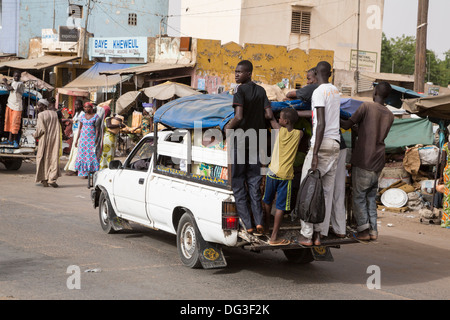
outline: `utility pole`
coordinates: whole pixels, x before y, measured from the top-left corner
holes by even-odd
[[[56,14],[56,0],[54,0],[53,3],[53,30],[55,30],[55,26]]]
[[[91,0],[88,1],[86,20],[85,21],[84,37],[83,44],[82,58],[81,61],[81,65],[85,64],[84,63],[86,50],[86,43],[87,33],[88,21],[90,13]]]
[[[361,0],[358,0],[358,4],[357,23],[357,45],[356,64],[356,93],[360,92],[359,91],[359,81],[360,77],[359,68],[359,60],[360,40],[360,20],[361,4]]]
[[[417,27],[416,46],[415,65],[415,69],[414,90],[417,92],[424,92],[424,87],[426,71],[426,50],[427,38],[428,16],[429,0],[418,0],[418,12]]]

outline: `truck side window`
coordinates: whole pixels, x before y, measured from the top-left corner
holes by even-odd
[[[168,168],[184,171],[186,172],[187,170],[186,160],[169,156],[161,155],[159,155],[158,158],[157,163],[162,166]],[[187,132],[185,131],[178,131],[180,132],[175,132],[172,134],[166,137],[165,140],[178,145],[183,144],[184,139],[186,136]]]
[[[137,170],[142,171],[147,171],[150,165],[153,153],[154,148],[153,147],[153,138],[148,138],[134,153],[125,164],[125,169]]]

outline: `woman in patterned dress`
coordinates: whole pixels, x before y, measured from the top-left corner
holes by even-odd
[[[99,162],[96,155],[96,145],[95,143],[98,132],[96,125],[96,122],[99,116],[95,113],[93,104],[88,102],[84,106],[85,114],[80,117],[80,121],[79,134],[77,139],[76,146],[78,148],[77,159],[75,165],[75,170],[78,171],[78,176],[87,178],[90,172],[95,172],[99,170]]]
[[[100,170],[108,168],[111,161],[114,160],[115,155],[116,141],[117,134],[120,132],[120,128],[126,127],[122,123],[122,119],[115,117],[109,117],[105,119],[105,127],[106,129],[103,138],[103,147],[102,154],[100,162]]]
[[[448,155],[449,155],[448,143],[445,143],[443,147],[442,154],[442,161],[445,161],[445,167],[443,170],[442,179],[443,177],[443,184],[439,184],[436,188],[436,191],[443,193],[443,209],[441,221],[441,227],[448,228],[450,229],[450,163]]]

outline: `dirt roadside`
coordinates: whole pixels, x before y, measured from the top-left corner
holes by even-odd
[[[382,211],[378,210],[378,224],[380,241],[383,235],[394,235],[414,242],[425,243],[445,249],[450,249],[450,229],[443,228],[438,224],[433,224],[425,223],[420,221],[420,215],[418,211],[409,211],[402,213],[394,212],[386,210]]]

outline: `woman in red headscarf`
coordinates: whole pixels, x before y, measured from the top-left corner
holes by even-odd
[[[96,153],[96,143],[95,143],[98,132],[97,128],[95,124],[99,116],[95,113],[93,104],[88,102],[84,106],[84,110],[85,114],[80,117],[80,121],[79,134],[75,145],[78,149],[77,158],[75,165],[75,170],[78,171],[78,176],[87,178],[90,172],[95,172],[99,170],[99,162]]]

